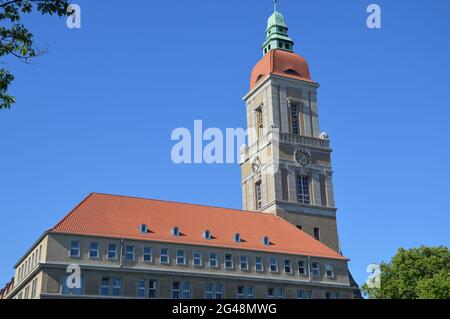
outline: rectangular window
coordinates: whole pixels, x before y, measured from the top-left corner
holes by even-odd
[[[263,262],[263,258],[261,257],[255,257],[255,270],[258,272],[263,272],[264,270]]]
[[[222,283],[217,283],[215,286],[215,295],[216,299],[222,299],[223,296],[224,286]]]
[[[278,272],[278,261],[276,257],[270,257],[269,262],[269,266],[270,272],[274,272],[272,273]]]
[[[270,299],[274,299],[275,297],[275,295],[274,288],[268,288],[267,298]]]
[[[80,256],[80,242],[75,240],[73,240],[71,241],[70,252],[70,257],[75,258],[81,257]]]
[[[276,291],[276,298],[279,299],[284,299],[284,288],[277,288]]]
[[[160,263],[163,264],[169,264],[169,249],[165,248],[161,248],[160,255]]]
[[[34,269],[36,261],[35,257],[35,255],[36,257],[35,252],[33,252],[32,257],[32,269]]]
[[[143,248],[143,262],[147,263],[151,263],[152,261],[152,248],[147,246]]]
[[[223,284],[221,283],[214,283],[210,282],[205,284],[205,298],[208,299],[222,299],[223,293]]]
[[[320,229],[317,227],[315,227],[314,230],[314,238],[319,241],[320,241]]]
[[[39,247],[37,261],[37,263],[40,263],[41,261],[42,245],[39,246]]]
[[[254,299],[254,288],[252,287],[247,287],[246,292],[246,298],[249,299]]]
[[[297,299],[312,299],[312,291],[306,291],[298,289],[297,292]]]
[[[112,278],[112,296],[121,296],[122,294],[122,279],[120,278]]]
[[[186,265],[186,258],[185,251],[182,249],[178,249],[177,252],[177,256],[176,261],[177,265]]]
[[[245,287],[243,286],[238,286],[237,289],[237,299],[244,299],[245,295]]]
[[[135,246],[133,245],[126,245],[126,249],[125,256],[127,261],[135,261]]]
[[[291,260],[287,259],[285,259],[284,262],[284,272],[287,274],[291,274],[292,272]]]
[[[298,135],[299,133],[299,120],[297,107],[294,103],[292,106],[291,104],[291,112],[292,130],[292,134]]]
[[[309,180],[307,176],[299,175],[297,175],[296,180],[297,195],[297,199],[298,203],[310,205]]]
[[[233,264],[233,259],[232,254],[225,254],[225,265],[224,265],[226,269],[233,269],[234,265]]]
[[[32,282],[31,294],[31,298],[34,299],[36,296],[37,283],[37,279],[34,279]]]
[[[263,201],[261,185],[261,181],[259,181],[255,184],[255,188],[256,204],[256,208],[257,210],[261,209],[263,205]]]
[[[151,299],[157,298],[157,281],[155,280],[150,279],[149,282],[149,289],[148,294],[149,298],[153,298]]]
[[[313,276],[318,277],[320,276],[320,271],[319,264],[316,262],[312,262],[311,265],[312,272]]]
[[[206,283],[205,288],[205,299],[213,299],[214,293],[214,283]]]
[[[182,297],[184,299],[191,299],[191,283],[189,282],[183,282],[182,285],[183,290]]]
[[[248,257],[246,256],[240,256],[240,270],[247,271],[249,267],[248,266]]]
[[[196,267],[201,267],[202,265],[202,254],[199,252],[193,252],[193,265]]]
[[[300,260],[299,262],[298,260],[298,269],[299,275],[304,275],[306,274],[305,263],[305,262]]]
[[[92,259],[98,259],[99,257],[99,244],[95,242],[91,242],[90,245],[89,254],[89,258]]]
[[[103,277],[101,281],[100,295],[101,294],[103,296],[109,296],[110,294],[110,288],[109,277]]]
[[[140,298],[145,298],[146,294],[146,281],[145,279],[141,279],[137,281],[137,297]]]
[[[172,299],[180,299],[180,287],[181,283],[179,282],[173,282],[172,285]]]
[[[326,292],[326,299],[341,299],[341,297],[340,293],[336,292]]]
[[[327,264],[325,265],[325,269],[326,277],[329,278],[333,278],[334,276],[333,266],[329,264]]]
[[[108,260],[117,260],[117,244],[111,243],[109,244],[108,245],[108,252],[107,254]]]
[[[209,260],[209,267],[212,268],[217,268],[218,266],[218,261],[217,254],[215,253],[210,253]]]

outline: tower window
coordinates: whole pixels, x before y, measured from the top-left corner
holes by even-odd
[[[261,181],[258,181],[255,185],[256,204],[256,209],[258,210],[262,208],[262,203],[263,199],[262,198]]]
[[[309,185],[309,181],[307,176],[298,175],[296,179],[297,187],[297,197],[298,203],[310,205]]]
[[[297,105],[291,105],[291,112],[292,130],[292,134],[298,135],[299,133],[299,122]]]
[[[263,128],[264,126],[263,115],[263,111],[262,107],[260,107],[257,109],[258,125],[259,128]]]
[[[281,42],[279,42],[278,45],[279,48],[283,48],[283,43]]]

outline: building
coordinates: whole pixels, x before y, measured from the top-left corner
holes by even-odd
[[[317,83],[312,81],[306,60],[293,52],[294,43],[287,33],[288,29],[283,16],[276,9],[269,19],[263,50],[264,57],[256,64],[251,74],[250,91],[244,98],[250,131],[249,145],[242,148],[242,182],[244,211],[196,205],[93,193],[84,200],[61,221],[40,238],[15,266],[16,272],[12,282],[2,294],[3,298],[148,298],[267,299],[321,299],[356,298],[358,292],[348,270],[348,259],[341,254],[336,223],[336,211],[333,194],[330,142],[327,135],[319,130],[317,99]]]

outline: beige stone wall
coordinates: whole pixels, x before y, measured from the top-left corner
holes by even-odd
[[[335,250],[335,251],[339,251],[339,243],[337,235],[337,226],[336,219],[331,217],[308,215],[310,214],[292,213],[281,209],[278,213],[279,216],[285,219],[291,223],[297,226],[302,226],[302,230],[314,238],[314,228],[318,227],[320,231],[320,241],[329,247]]]
[[[187,282],[191,283],[191,298],[196,299],[205,299],[205,287],[206,283],[223,284],[224,290],[223,299],[236,299],[238,286],[251,287],[254,289],[254,299],[267,299],[268,288],[284,288],[285,299],[297,299],[297,289],[312,292],[315,299],[324,299],[326,292],[339,292],[342,298],[348,299],[352,298],[352,294],[351,289],[345,289],[333,287],[325,288],[306,284],[301,286],[299,285],[273,282],[269,283],[249,280],[241,280],[237,281],[227,277],[219,278],[204,278],[193,275],[176,276],[176,275],[156,273],[150,270],[146,272],[139,273],[135,271],[109,271],[97,269],[99,270],[86,270],[82,272],[85,279],[84,295],[87,297],[100,297],[100,286],[102,277],[117,277],[122,279],[122,297],[127,298],[137,298],[137,284],[138,280],[146,280],[148,290],[148,280],[157,280],[157,298],[164,299],[171,299],[172,295],[172,285],[174,281]],[[64,276],[63,269],[47,270],[43,275],[47,283],[46,290],[43,295],[43,298],[52,298],[59,294],[60,288],[56,280]],[[146,298],[149,294],[146,290]]]
[[[295,268],[293,274],[286,274],[281,270],[284,259],[289,259],[292,263],[294,269],[300,259],[308,265],[308,256],[283,255],[283,254],[272,253],[198,246],[179,245],[153,242],[133,241],[128,240],[124,241],[123,245],[135,245],[135,250],[136,260],[133,262],[123,260],[121,264],[120,258],[114,262],[107,259],[107,247],[108,243],[116,243],[120,249],[121,241],[116,239],[112,239],[72,236],[68,235],[50,234],[48,241],[48,263],[79,264],[89,266],[93,265],[105,267],[123,267],[141,269],[145,270],[150,269],[161,271],[184,271],[202,274],[215,274],[229,276],[255,276],[259,278],[282,280],[295,280],[300,281],[308,280],[307,275],[300,276]],[[332,279],[328,279],[323,276],[319,278],[313,278],[313,281],[327,283],[333,283],[348,284],[349,281],[347,272],[343,269],[347,266],[345,261],[316,259],[321,263],[331,263],[336,269],[336,277]],[[69,257],[69,249],[71,240],[79,240],[81,247],[81,258],[73,258]],[[97,242],[100,246],[100,259],[90,259],[88,256],[90,242]],[[160,252],[160,248],[168,248],[170,252],[170,263],[166,265],[159,264]],[[269,273],[268,266],[269,257],[277,257],[279,264],[279,273]],[[183,249],[187,258],[187,265],[176,265],[176,253],[177,249]],[[143,250],[144,246],[152,247],[153,253],[153,260],[150,264],[143,261]],[[218,254],[219,264],[219,268],[212,268],[208,265],[208,257],[211,252]],[[228,253],[233,254],[234,270],[229,270],[225,269],[224,264],[224,256]],[[255,256],[263,257],[265,265],[263,272],[255,272]],[[249,271],[239,270],[239,256],[247,256],[249,263]],[[193,251],[202,253],[202,267],[193,267]],[[316,260],[313,256],[311,260]]]

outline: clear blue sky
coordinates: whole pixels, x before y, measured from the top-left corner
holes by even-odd
[[[178,126],[192,128],[194,119],[202,119],[206,127],[246,127],[246,119],[242,96],[248,91],[250,69],[260,59],[267,18],[272,12],[271,0],[189,1],[97,1],[77,0],[82,9],[82,30],[68,30],[64,19],[34,16],[26,20],[39,46],[48,48],[47,53],[28,66],[9,60],[7,66],[17,77],[11,89],[18,101],[11,111],[0,111],[0,222],[2,233],[0,244],[0,286],[13,275],[13,265],[44,231],[51,227],[90,192],[103,192],[237,208],[241,207],[240,169],[238,165],[173,165],[171,159],[171,131]],[[321,128],[329,133],[332,141],[339,229],[344,254],[351,259],[350,267],[359,283],[365,281],[367,264],[390,259],[399,247],[412,247],[422,245],[449,245],[449,188],[450,46],[450,2],[446,0],[388,1],[308,1],[280,0],[279,10],[284,13],[298,53],[308,59],[313,78],[320,83],[319,104]],[[369,30],[365,25],[367,5],[373,2],[382,5],[383,30]]]

